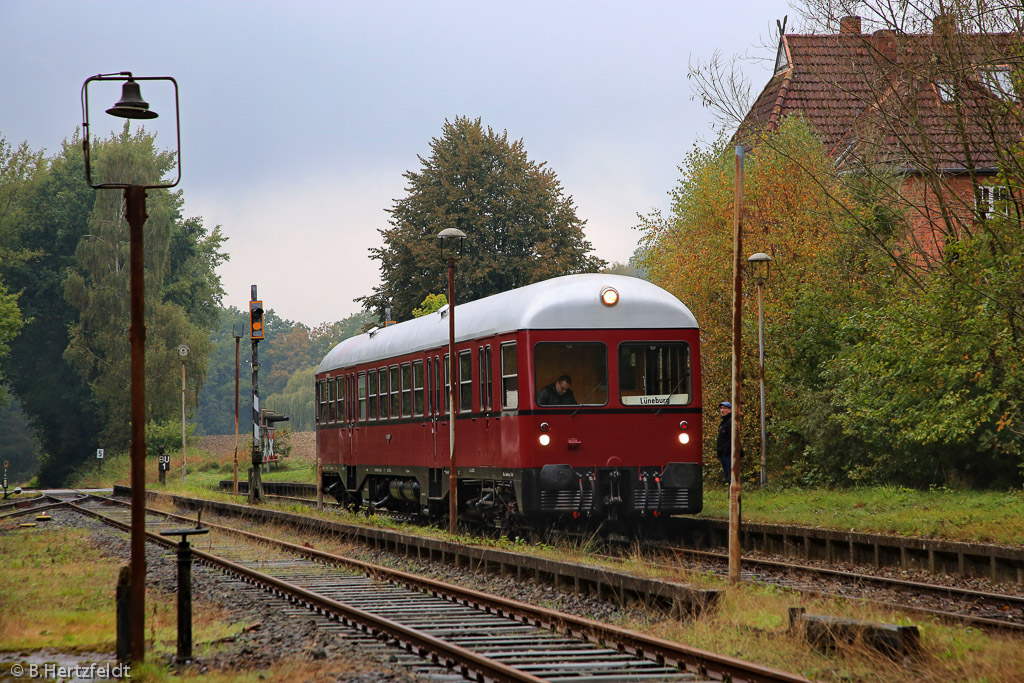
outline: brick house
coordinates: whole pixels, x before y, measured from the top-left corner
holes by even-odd
[[[1024,69],[1024,47],[1019,33],[968,33],[960,31],[951,16],[936,17],[931,34],[905,34],[886,29],[864,34],[860,17],[843,17],[838,34],[781,34],[773,75],[740,125],[735,139],[756,147],[756,130],[775,130],[785,116],[800,114],[812,124],[839,173],[871,173],[882,179],[887,201],[905,216],[919,264],[941,255],[943,243],[995,211],[1018,210],[1017,190],[993,185],[999,169],[1016,168],[1016,177],[1024,177],[1012,152],[1021,142],[1022,121],[1020,78]]]

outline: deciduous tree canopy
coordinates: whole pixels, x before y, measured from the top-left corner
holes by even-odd
[[[380,230],[384,246],[371,249],[371,257],[381,263],[382,284],[371,295],[357,299],[383,319],[384,308],[391,306],[393,320],[406,320],[429,293],[446,291],[446,267],[439,250],[438,233],[447,228],[460,228],[466,235],[464,255],[457,267],[457,301],[472,300],[559,275],[599,270],[605,262],[587,254],[593,249],[583,233],[584,222],[576,216],[572,198],[564,195],[554,171],[529,159],[522,140],[509,141],[506,131],[499,134],[479,121],[461,117],[445,122],[441,137],[431,140],[431,156],[421,159],[420,171],[407,171],[408,193],[389,210],[391,227]]]

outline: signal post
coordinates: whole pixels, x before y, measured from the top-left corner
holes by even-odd
[[[251,285],[250,314],[251,359],[252,375],[252,408],[253,438],[249,484],[248,503],[263,503],[263,494],[261,476],[261,467],[263,462],[261,442],[261,414],[259,402],[258,383],[258,344],[264,337],[265,328],[264,323],[264,311],[262,301],[257,299],[257,285]]]

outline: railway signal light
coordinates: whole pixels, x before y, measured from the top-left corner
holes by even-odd
[[[264,322],[263,318],[264,310],[262,305],[262,301],[250,301],[250,331],[252,339],[264,339]]]

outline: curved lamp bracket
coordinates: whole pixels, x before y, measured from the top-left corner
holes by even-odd
[[[179,184],[181,177],[181,156],[179,102],[177,81],[171,76],[145,77],[134,77],[131,72],[124,71],[107,74],[100,74],[87,78],[82,87],[81,95],[83,115],[83,138],[82,143],[85,162],[85,171],[87,183],[94,189],[115,189],[133,187],[141,187],[145,189],[161,189],[172,188]],[[148,103],[142,101],[138,81],[169,81],[174,87],[175,117],[177,176],[173,182],[145,185],[140,185],[126,182],[94,183],[91,174],[91,159],[89,117],[88,86],[95,81],[124,81],[122,100],[106,111],[111,115],[123,118],[145,119],[156,118],[158,113],[149,110]]]

